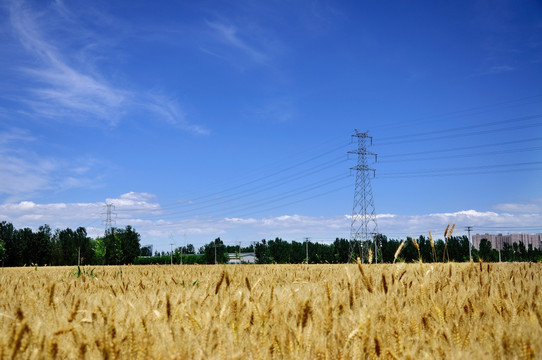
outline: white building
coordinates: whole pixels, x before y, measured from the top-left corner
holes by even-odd
[[[506,235],[500,234],[477,234],[472,236],[472,243],[475,248],[479,249],[479,246],[482,239],[487,239],[491,244],[492,249],[501,250],[505,244],[513,245],[514,242],[518,244],[522,241],[526,249],[528,249],[530,244],[534,248],[542,249],[542,234],[510,234]]]
[[[239,253],[241,254],[235,253],[228,253],[229,258],[228,263],[230,264],[234,264],[249,263],[254,264],[256,261],[255,253],[251,252],[252,253]]]

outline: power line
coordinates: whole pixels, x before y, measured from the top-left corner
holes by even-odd
[[[416,134],[407,134],[394,137],[390,137],[379,142],[379,146],[396,145],[394,144],[410,143],[414,140],[421,141],[421,140],[428,141],[433,141],[437,140],[448,139],[453,136],[458,137],[463,137],[488,134],[529,128],[542,126],[542,122],[531,124],[518,125],[494,129],[474,131],[470,132],[460,132],[459,131],[478,128],[488,126],[492,126],[498,124],[506,124],[515,121],[522,121],[542,118],[541,114],[532,116],[501,121],[490,123],[479,124],[475,125],[455,128],[451,128]],[[449,134],[453,132],[459,132],[457,134]],[[428,136],[428,135],[440,134],[436,136]]]
[[[198,203],[202,205],[195,209],[211,208],[216,202],[216,198],[212,197],[230,192],[237,189],[244,189],[240,191],[227,195],[226,198],[221,200],[221,203],[227,203],[250,195],[251,194],[285,185],[303,177],[303,172],[300,175],[281,178],[273,183],[266,183],[264,188],[261,186],[252,187],[249,194],[244,187],[250,184],[254,184],[266,180],[271,180],[270,177],[277,176],[296,168],[299,164],[305,164],[345,147],[342,145],[319,154],[308,159],[297,163],[293,165],[272,173],[238,185],[230,187],[220,191],[212,193],[192,199],[191,202],[199,199]],[[186,207],[187,203],[181,203],[177,202],[169,206],[165,205],[161,206],[157,211],[167,211],[165,210],[181,207]],[[514,120],[507,120],[488,123],[472,126],[457,128],[462,129],[473,128],[495,124],[506,123]],[[539,117],[541,115],[535,115],[530,117],[516,118],[517,121]],[[193,208],[184,210],[180,213],[187,213],[195,210]],[[241,196],[228,200],[227,198],[241,193]],[[321,170],[322,164],[318,164],[314,167],[319,171]],[[437,132],[426,132],[417,134],[419,136]],[[330,164],[332,168],[334,159],[323,164]],[[137,211],[140,209],[131,209],[127,211]],[[459,157],[468,155],[456,155]],[[478,146],[474,146],[470,148],[475,148]],[[209,205],[202,206],[206,203]],[[448,150],[453,152],[453,149]],[[440,152],[438,150],[434,152]],[[411,135],[416,136],[416,134]]]
[[[244,182],[240,184],[231,186],[222,190],[191,198],[191,201],[195,201],[213,197],[235,190],[239,189],[252,184],[272,178],[279,175],[284,174],[291,170],[295,169],[299,170],[300,166],[304,165],[324,157],[335,152],[345,148],[350,145],[348,143],[344,143],[322,152],[316,155],[298,162],[292,165],[283,168],[273,172],[262,175],[254,179]],[[162,207],[165,209],[184,205],[185,204],[173,203]],[[323,164],[339,160],[335,157],[334,159]],[[310,169],[317,168],[322,164],[318,164]],[[295,173],[293,174],[299,173],[299,171]]]
[[[454,174],[463,171],[469,170],[478,171],[480,170],[503,169],[503,171],[510,171],[512,168],[529,166],[542,165],[542,161],[531,161],[533,162],[511,163],[491,165],[482,165],[465,167],[461,167],[441,169],[423,169],[408,171],[393,172],[387,173],[383,173],[382,176],[391,176],[398,175],[396,176],[418,175],[440,173],[450,173]]]
[[[401,127],[410,126],[413,124],[421,124],[428,123],[429,120],[443,118],[456,118],[467,115],[473,115],[482,114],[488,111],[478,111],[481,110],[489,110],[498,108],[503,107],[508,107],[515,104],[528,100],[532,100],[537,99],[537,100],[525,103],[525,105],[538,103],[542,101],[542,94],[530,96],[506,101],[498,102],[491,104],[462,109],[440,114],[435,114],[412,119],[409,120],[407,125],[399,126],[395,127]],[[387,129],[394,124],[389,124],[383,125]],[[403,124],[404,122],[404,118],[401,122],[397,121],[395,124]]]
[[[473,145],[469,146],[457,147],[445,149],[431,149],[431,154],[438,153],[451,152],[455,151],[464,150],[471,150],[489,147],[500,147],[506,145],[510,145],[514,144],[532,142],[537,141],[541,141],[542,137],[534,137],[536,138],[520,139],[512,141],[493,143]],[[404,157],[408,157],[414,155],[423,155],[428,153],[427,149],[422,151],[414,152],[404,152],[393,154],[384,154],[380,156],[384,158]]]
[[[533,151],[542,150],[542,146],[537,147],[531,147],[525,148],[513,149],[494,151],[481,152],[462,154],[444,156],[422,157],[417,157],[409,159],[385,160],[385,157],[383,156],[384,160],[379,162],[384,164],[391,163],[400,163],[412,161],[427,161],[432,160],[455,159],[462,158],[475,157],[489,155],[505,154],[523,152],[529,152]],[[433,151],[430,153],[434,153]]]

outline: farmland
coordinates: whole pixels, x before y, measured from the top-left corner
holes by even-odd
[[[0,359],[22,358],[35,359],[47,358],[196,359],[259,359],[444,358],[465,359],[478,358],[525,359],[542,358],[542,317],[541,286],[542,264],[531,263],[511,264],[482,263],[412,264],[378,265],[266,265],[112,266],[87,268],[61,267],[0,268]]]

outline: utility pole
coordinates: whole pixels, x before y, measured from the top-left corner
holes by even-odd
[[[309,237],[305,237],[306,247],[306,262],[308,265],[309,261],[308,248],[308,243],[310,239]]]
[[[183,248],[181,244],[181,259],[180,263],[182,266],[183,262]],[[187,247],[186,237],[186,233],[185,232],[183,236],[184,238],[185,246],[186,250],[188,250]]]
[[[471,247],[472,247],[471,238],[470,234],[472,230],[472,226],[467,226],[466,229],[468,233],[469,247],[469,256],[471,263],[473,259],[472,260]]]
[[[356,244],[360,243],[360,248],[359,255],[364,262],[363,246],[365,242],[370,240],[370,233],[378,233],[376,219],[373,196],[369,173],[372,172],[374,177],[375,173],[375,169],[368,167],[368,156],[374,156],[376,163],[378,155],[367,150],[368,140],[372,146],[372,137],[368,135],[368,131],[362,133],[355,129],[352,138],[357,138],[357,149],[347,153],[357,155],[357,165],[349,169],[356,171],[356,176],[353,205],[350,236],[352,241],[350,245],[350,257],[354,256]]]
[[[372,237],[373,235],[374,247],[375,251],[374,252],[375,259],[375,263],[378,264],[378,250],[379,248],[377,238],[378,240],[378,233],[372,232],[371,233]],[[380,261],[383,262],[383,259]],[[379,252],[382,253],[382,251]]]
[[[172,243],[170,243],[170,247],[171,249],[170,253],[171,265],[173,264],[172,261],[173,250],[172,247],[174,244]]]
[[[214,244],[214,250],[215,248],[214,254],[215,252],[214,257],[214,263],[217,264],[217,246],[225,246],[222,244],[217,245],[217,241],[216,240],[218,239],[215,239]]]

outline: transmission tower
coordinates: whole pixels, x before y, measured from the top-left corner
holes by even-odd
[[[102,222],[105,226],[105,235],[107,236],[111,231],[112,225],[116,224],[116,213],[114,212],[115,208],[113,204],[110,204],[106,203],[104,207],[106,208],[106,212],[101,214],[106,216],[106,219]]]
[[[357,149],[347,153],[357,155],[357,165],[350,169],[356,171],[356,176],[352,216],[351,224],[350,259],[358,255],[364,262],[364,242],[372,240],[372,234],[378,234],[373,196],[369,172],[375,173],[375,169],[368,167],[368,156],[375,156],[375,163],[378,155],[367,150],[368,140],[372,146],[372,137],[368,135],[368,131],[362,133],[357,130],[353,130],[356,132],[352,135],[352,139],[357,138]],[[378,259],[377,249],[374,255],[375,259]]]

